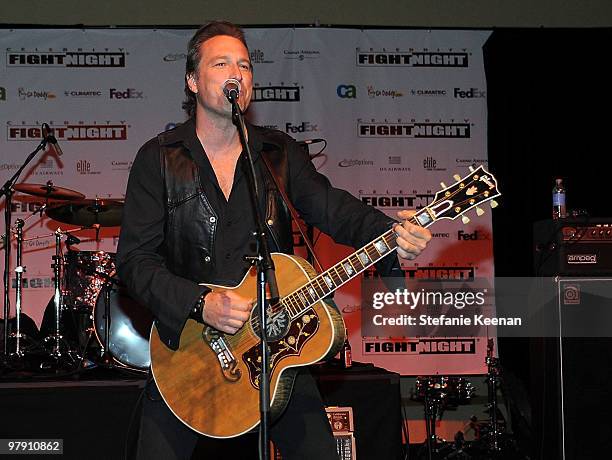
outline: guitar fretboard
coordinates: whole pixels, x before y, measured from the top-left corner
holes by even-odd
[[[281,302],[282,307],[289,313],[292,319],[296,318],[317,302],[321,300],[386,256],[394,252],[397,248],[397,234],[391,229],[353,253],[300,288],[283,298]],[[432,222],[425,208],[411,217],[410,222],[417,225],[427,226]]]

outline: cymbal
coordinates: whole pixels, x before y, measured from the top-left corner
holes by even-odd
[[[55,186],[51,183],[43,184],[32,184],[23,183],[19,184],[16,184],[13,188],[17,191],[28,194],[41,197],[64,200],[80,200],[85,198],[85,195],[79,192],[65,188]]]
[[[49,217],[57,221],[69,224],[84,226],[93,226],[98,223],[101,227],[121,226],[123,203],[118,201],[105,199],[88,199],[86,200],[73,201],[66,204],[47,209],[45,212]]]

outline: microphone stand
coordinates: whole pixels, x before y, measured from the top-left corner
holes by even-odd
[[[270,369],[267,326],[267,312],[266,285],[269,286],[272,305],[279,297],[273,263],[267,242],[264,223],[259,207],[259,189],[256,178],[252,155],[246,136],[246,128],[240,107],[237,101],[237,92],[229,90],[227,97],[232,106],[232,120],[237,129],[244,153],[242,159],[246,177],[249,184],[250,197],[255,219],[256,230],[253,234],[256,238],[257,253],[256,257],[246,257],[257,265],[257,278],[258,282],[257,303],[258,308],[261,340],[261,371],[259,381],[260,407],[260,418],[259,447],[260,459],[266,460],[270,458],[269,432],[270,414]]]
[[[10,285],[10,264],[11,242],[12,201],[13,192],[12,188],[20,175],[28,164],[29,164],[39,151],[43,150],[48,143],[49,139],[46,135],[33,152],[29,154],[25,161],[15,173],[3,186],[0,190],[0,198],[5,195],[5,233],[4,237],[5,245],[4,285],[4,322],[3,343],[4,347],[3,352],[3,363],[7,366],[9,355],[8,345],[9,339],[8,326],[8,322],[10,311],[10,301],[9,297]]]

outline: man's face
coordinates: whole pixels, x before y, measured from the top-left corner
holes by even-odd
[[[227,117],[231,115],[231,106],[223,92],[223,84],[228,78],[233,78],[239,81],[241,85],[238,101],[241,108],[244,112],[250,103],[253,83],[252,78],[252,69],[247,49],[241,41],[233,37],[220,35],[207,40],[200,45],[200,53],[201,57],[196,75],[190,75],[187,79],[190,90],[196,94],[199,110]]]

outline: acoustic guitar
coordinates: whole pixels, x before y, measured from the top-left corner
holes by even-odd
[[[163,398],[175,415],[190,428],[206,436],[221,438],[234,437],[253,430],[259,423],[259,379],[261,371],[260,340],[261,327],[256,309],[253,309],[249,320],[233,336],[189,319],[182,331],[179,350],[172,351],[161,341],[154,325],[151,332],[150,347],[152,374]],[[269,314],[267,332],[269,339],[271,376],[270,383],[271,415],[273,419],[283,411],[289,399],[296,369],[335,356],[344,342],[344,322],[339,312],[325,303],[323,299],[381,259],[393,253],[397,247],[395,231],[392,228],[319,275],[308,262],[298,256],[276,253],[272,255],[276,270],[280,298],[279,302],[268,307]],[[463,178],[456,175],[454,184],[437,192],[432,203],[416,212],[409,221],[427,228],[438,220],[463,217],[465,223],[470,220],[464,214],[475,207],[478,216],[485,212],[477,205],[490,200],[492,208],[496,206],[494,198],[500,195],[495,178],[480,165]],[[241,282],[234,287],[204,284],[213,290],[232,290],[245,297],[256,298],[257,286],[256,272],[252,270],[248,271]]]

